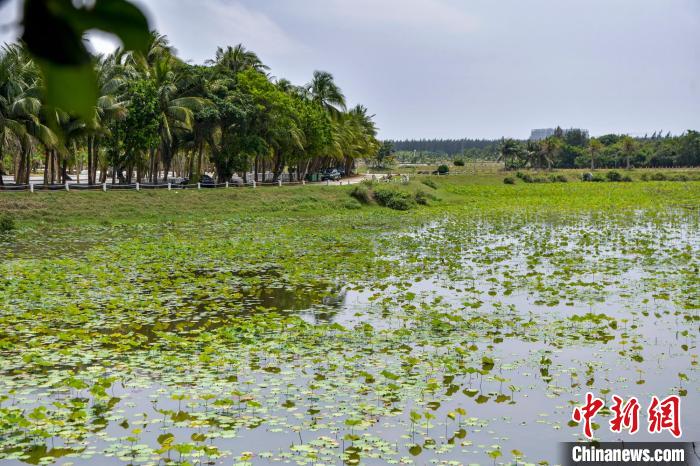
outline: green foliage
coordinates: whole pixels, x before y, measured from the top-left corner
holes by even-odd
[[[429,187],[432,189],[436,190],[438,189],[438,185],[437,184],[434,180],[430,178],[426,178],[421,181],[424,185]]]
[[[465,162],[463,159],[459,158],[457,160],[456,158],[453,162],[455,166],[461,167],[465,166]]]
[[[419,190],[415,192],[414,198],[415,202],[420,205],[428,205],[429,200],[435,200],[435,196],[423,190]]]
[[[36,58],[45,79],[47,104],[52,107],[59,108],[87,119],[92,117],[98,94],[98,81],[91,64],[92,60],[83,41],[83,36],[88,30],[97,29],[117,35],[124,45],[125,49],[145,52],[151,39],[150,30],[146,17],[136,6],[124,0],[96,0],[88,7],[77,8],[71,0],[25,0],[23,21],[24,31],[22,38],[28,49]]]
[[[374,198],[379,205],[390,208],[390,209],[404,211],[412,209],[415,205],[415,201],[410,193],[389,187],[379,187],[374,190]]]
[[[354,186],[350,193],[350,195],[362,204],[368,204],[372,202],[372,193],[367,185],[363,184],[359,184]]]
[[[15,229],[15,223],[13,218],[8,214],[0,214],[0,233],[6,233],[11,231]]]
[[[439,174],[444,175],[448,174],[449,172],[449,166],[442,164],[444,165],[440,165],[437,170]]]
[[[503,182],[508,185],[512,185],[516,184],[516,181],[514,177],[511,177],[509,176],[504,178]]]
[[[606,173],[606,177],[608,181],[613,182],[618,182],[622,181],[622,176],[619,172],[615,171],[610,171]]]

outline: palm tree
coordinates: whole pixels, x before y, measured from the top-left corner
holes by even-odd
[[[340,113],[346,110],[346,100],[341,90],[336,84],[333,77],[330,73],[321,71],[315,71],[312,81],[306,86],[312,101],[322,106],[328,112],[331,117],[336,118],[340,115]]]
[[[17,140],[25,136],[26,130],[22,122],[21,116],[31,110],[35,102],[24,99],[26,90],[35,82],[37,74],[33,63],[20,46],[16,45],[4,45],[0,51],[0,185],[4,184],[2,174],[4,170],[3,163],[5,146],[12,139]]]
[[[159,103],[159,134],[160,140],[159,149],[160,161],[154,149],[150,154],[149,169],[151,176],[151,181],[155,181],[158,175],[160,162],[164,165],[164,181],[167,181],[176,147],[176,132],[192,132],[195,118],[194,112],[210,103],[204,98],[192,96],[184,96],[182,90],[178,85],[182,78],[180,70],[185,69],[185,65],[173,55],[174,49],[169,45],[167,37],[154,33],[152,43],[146,56],[138,53],[131,55],[131,60],[127,65],[131,67],[139,78],[150,80],[154,85],[157,91]]]
[[[592,138],[589,143],[589,153],[591,161],[591,171],[595,170],[595,162],[597,157],[603,149],[603,145],[598,139]]]
[[[625,156],[626,162],[626,169],[631,169],[631,157],[636,151],[636,143],[632,137],[628,136],[624,136],[620,142],[621,146],[622,152]]]
[[[234,47],[228,46],[225,49],[218,47],[216,52],[215,59],[207,61],[208,64],[217,66],[221,70],[227,71],[235,75],[244,70],[251,69],[261,72],[266,72],[270,68],[263,64],[257,54],[252,51],[246,49],[243,44],[239,44]]]
[[[516,160],[521,157],[522,152],[522,148],[519,142],[513,139],[509,138],[507,139],[503,139],[500,144],[498,161],[504,162],[505,168],[507,170],[513,170],[516,166]]]
[[[549,171],[551,168],[558,156],[561,148],[561,139],[554,137],[549,137],[540,142],[540,148],[538,166],[540,169],[545,163]]]
[[[98,56],[95,65],[95,72],[98,84],[99,96],[94,109],[94,115],[92,119],[86,122],[88,177],[88,183],[92,185],[97,182],[96,172],[98,167],[100,146],[101,142],[109,133],[109,123],[125,117],[127,112],[124,93],[127,87],[128,81],[127,70],[123,64],[125,56],[122,50],[118,50],[107,56]],[[102,173],[103,180],[106,174]]]

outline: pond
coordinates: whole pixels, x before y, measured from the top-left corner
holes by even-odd
[[[416,227],[390,232],[361,228],[331,228],[320,234],[316,224],[282,230],[276,224],[250,231],[234,221],[211,224],[203,234],[199,225],[179,225],[164,233],[156,227],[102,227],[62,241],[63,254],[32,257],[30,245],[42,251],[42,239],[20,239],[14,256],[1,264],[0,297],[0,460],[5,464],[429,464],[557,463],[559,442],[582,440],[582,428],[571,421],[572,410],[589,391],[609,401],[613,394],[638,397],[644,409],[651,396],[681,395],[684,439],[700,436],[700,419],[689,414],[700,404],[697,340],[700,321],[700,218],[691,212],[636,212],[611,216],[583,214],[573,216],[507,215],[477,217],[454,211]],[[596,418],[596,438],[613,441],[674,440],[670,434],[614,434],[608,429],[609,411]]]

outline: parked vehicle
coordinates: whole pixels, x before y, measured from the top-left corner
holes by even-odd
[[[334,169],[330,169],[323,172],[322,171],[321,177],[321,181],[328,181],[326,180],[335,181],[340,180],[342,177],[338,170]]]

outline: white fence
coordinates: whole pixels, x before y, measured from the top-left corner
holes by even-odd
[[[193,189],[197,190],[208,189],[246,188],[269,187],[278,187],[298,185],[305,185],[306,181],[295,182],[283,181],[281,179],[276,182],[257,182],[253,181],[246,183],[207,183],[185,184],[168,183],[160,184],[139,183],[127,184],[115,184],[107,183],[90,185],[75,183],[55,184],[49,185],[41,183],[19,184],[10,184],[0,185],[0,191],[19,192],[26,191],[32,192],[79,191],[116,191],[133,190],[137,191],[146,190],[172,190]]]

